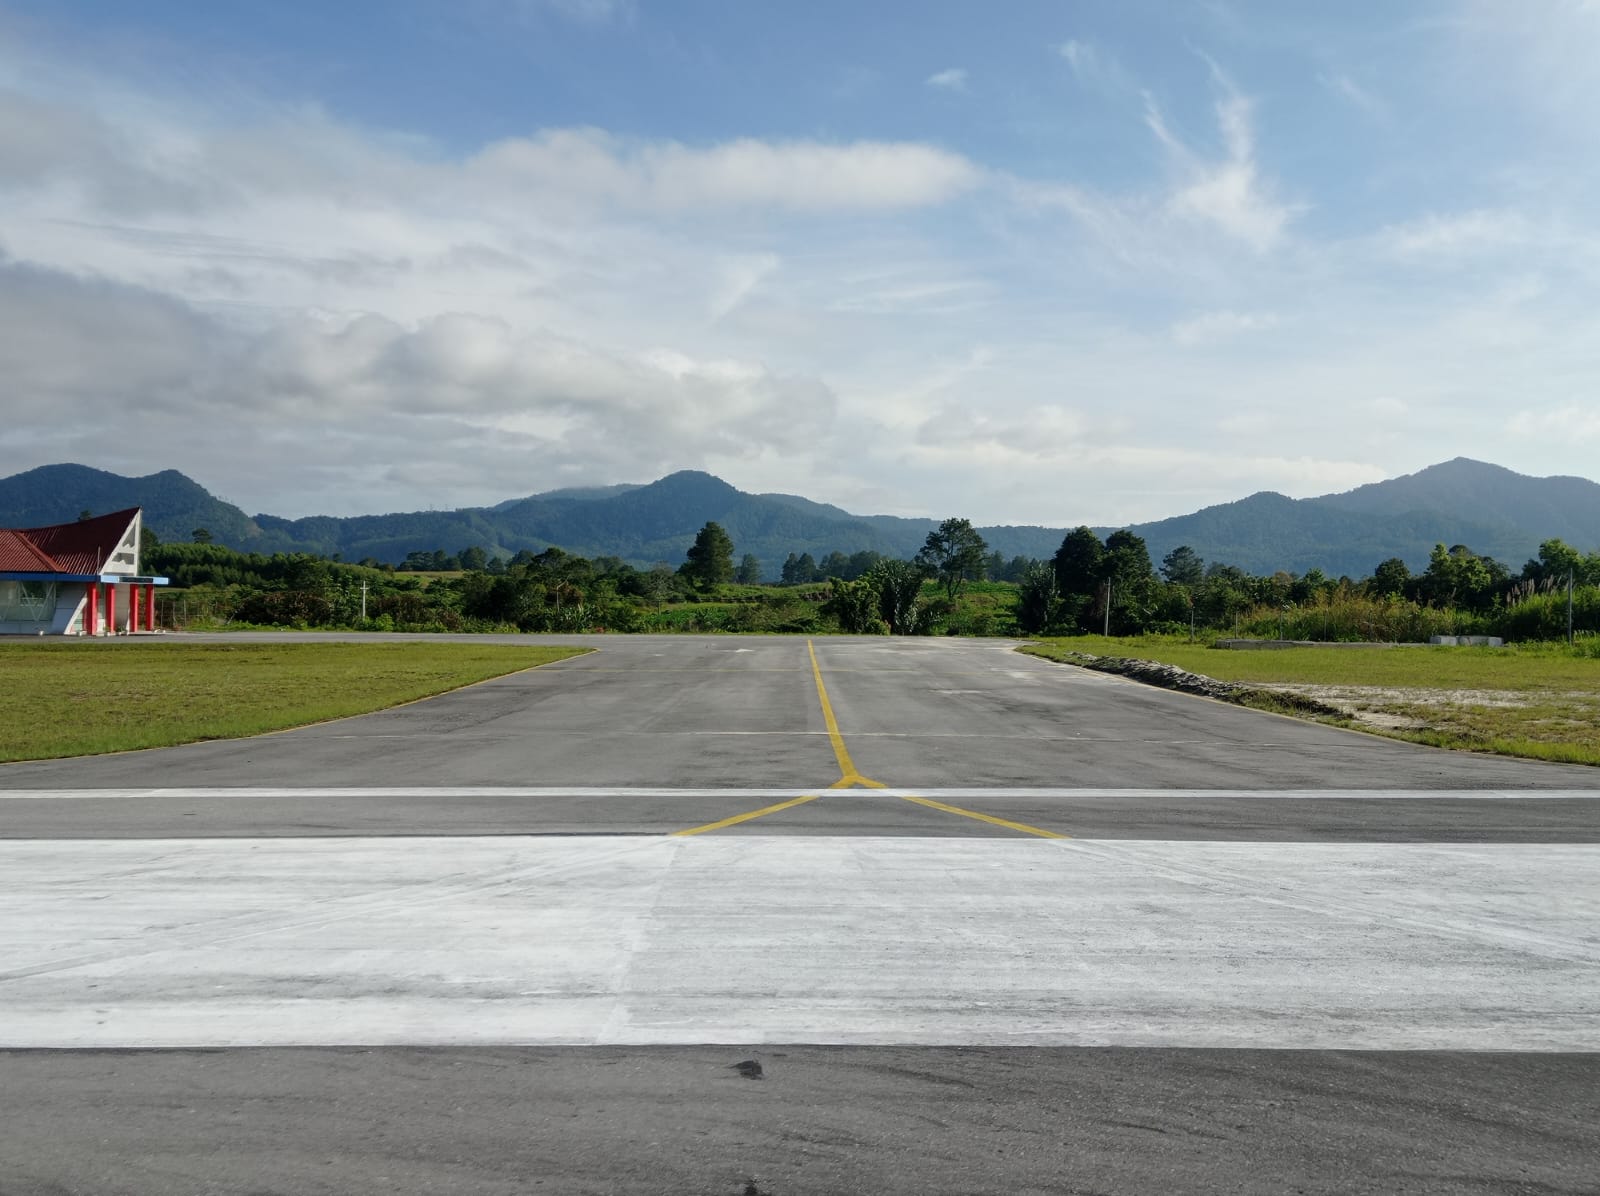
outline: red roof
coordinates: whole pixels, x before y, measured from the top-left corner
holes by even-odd
[[[102,516],[71,523],[31,529],[0,530],[0,571],[83,574],[100,574],[126,534],[140,508],[131,508]]]
[[[0,529],[0,571],[13,572],[64,572],[57,563],[35,546],[23,532]]]

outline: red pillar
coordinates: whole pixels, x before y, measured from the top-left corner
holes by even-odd
[[[146,631],[156,631],[155,592],[154,585],[147,585],[145,589],[146,593]]]
[[[85,618],[85,635],[92,636],[97,635],[98,613],[98,598],[99,586],[98,582],[90,582],[87,588],[87,602]]]
[[[130,608],[129,621],[129,633],[135,632],[139,629],[141,610],[141,586],[130,584],[129,591]]]
[[[116,583],[111,583],[106,586],[106,622],[107,634],[114,636],[116,632]]]

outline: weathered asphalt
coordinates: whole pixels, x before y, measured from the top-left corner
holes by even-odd
[[[629,794],[637,789],[821,789],[839,779],[804,639],[773,637],[571,637],[601,650],[410,706],[281,734],[104,757],[0,766],[0,791],[78,791],[71,804],[46,798],[0,800],[0,837],[407,834],[663,833],[731,816],[753,805],[739,796]],[[815,653],[850,755],[860,774],[904,791],[968,787],[991,791],[968,803],[985,812],[1081,837],[1411,841],[1600,842],[1600,770],[1449,753],[1230,706],[1019,655],[1002,641],[817,640]],[[853,790],[744,826],[764,834],[993,834],[922,807]],[[1593,792],[1598,800],[1462,800],[1437,794],[1497,791]],[[621,790],[601,798],[562,793],[562,787]],[[1325,799],[1276,800],[1284,791],[1325,791]],[[1413,800],[1358,800],[1351,793],[1412,795]],[[93,790],[140,790],[140,795],[95,799]],[[392,790],[371,796],[307,790]],[[1043,797],[1015,791],[1040,788],[1072,792]],[[240,787],[274,792],[230,797]],[[492,792],[440,794],[463,786]],[[1125,790],[1165,790],[1130,799]]]
[[[1582,1050],[1407,1051],[737,1044],[692,1046],[0,1051],[0,1193],[682,1192],[687,1193],[1019,1192],[1600,1192],[1600,1044],[1563,1013]],[[904,800],[898,793],[944,793],[945,804],[1077,839],[1369,845],[1379,866],[1391,844],[1484,844],[1487,852],[1562,847],[1566,880],[1519,881],[1496,896],[1516,906],[1511,922],[1457,887],[1448,914],[1401,911],[1454,968],[1492,967],[1505,986],[1509,1024],[1556,1018],[1538,952],[1555,952],[1569,990],[1592,967],[1593,941],[1549,930],[1596,896],[1588,845],[1600,841],[1600,772],[1451,754],[1252,712],[1019,656],[1002,643],[823,639],[814,649],[854,772],[894,791],[852,788],[711,833],[817,843],[846,836],[1010,838],[1027,832]],[[449,835],[652,834],[688,829],[839,783],[843,770],[823,717],[804,639],[653,638],[581,640],[603,651],[393,711],[256,739],[102,758],[0,766],[0,838],[99,840]],[[1084,988],[1059,992],[1079,1012],[1097,977],[1138,978],[1140,950],[1157,970],[1172,953],[1152,943],[1079,956]],[[150,884],[139,869],[96,873],[88,851],[74,901]],[[1155,917],[1189,951],[1199,907],[1167,900],[1128,916]],[[1402,973],[1379,966],[1338,980],[1398,1008]],[[1340,925],[1388,934],[1358,878]],[[274,974],[285,1001],[322,983],[308,954],[305,975]],[[1261,887],[1209,873],[1195,882],[1218,899]],[[747,952],[761,921],[732,918],[728,931]],[[134,957],[109,966],[124,986],[144,975]],[[892,937],[893,903],[861,912]],[[1014,890],[1003,868],[991,873],[994,902]],[[1462,993],[1485,1027],[1490,994]],[[758,1082],[729,1067],[747,1058],[764,1065]],[[1299,906],[1289,883],[1262,906]],[[0,979],[0,1042],[4,1042],[8,982]],[[958,953],[964,925],[945,928]],[[1258,1008],[1246,984],[1239,1010]]]
[[[1591,1196],[1598,1184],[1594,1127],[1600,1123],[1600,1057],[1495,1053],[729,1046],[673,1048],[320,1049],[205,1052],[0,1052],[0,1191],[9,1196],[176,1196],[187,1193],[316,1196],[384,1196],[396,1192],[521,1196],[532,1192],[677,1196],[1096,1193],[1105,1196],[1198,1193],[1450,1196],[1485,1193]],[[734,1064],[759,1062],[762,1079],[745,1079]]]

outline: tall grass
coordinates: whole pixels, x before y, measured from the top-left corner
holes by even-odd
[[[1234,625],[1232,633],[1243,637],[1328,642],[1420,643],[1435,635],[1493,635],[1512,641],[1552,641],[1566,638],[1566,590],[1515,588],[1506,601],[1483,613],[1452,607],[1437,607],[1395,597],[1375,598],[1350,589],[1320,592],[1310,602],[1288,607],[1260,605],[1243,612]],[[1579,632],[1600,633],[1600,587],[1584,586],[1574,590],[1574,626]]]

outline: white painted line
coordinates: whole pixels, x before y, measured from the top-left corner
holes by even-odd
[[[809,788],[747,788],[451,786],[348,787],[318,786],[43,789],[0,789],[0,800],[139,799],[166,798],[191,799],[220,797],[246,799],[301,797],[380,799],[405,797],[553,799],[560,798],[723,798],[780,800],[827,790],[831,781]],[[940,788],[897,787],[871,790],[883,796],[920,796],[938,799],[977,799],[1210,800],[1235,799],[1278,800],[1600,800],[1600,788],[1587,789],[1303,789],[1299,790],[974,787]]]
[[[188,1047],[266,1045],[736,1043],[1052,1044],[1345,1049],[1600,1050],[1600,845],[1310,844],[752,837],[624,839],[595,837],[21,842],[0,844],[0,1047]]]

